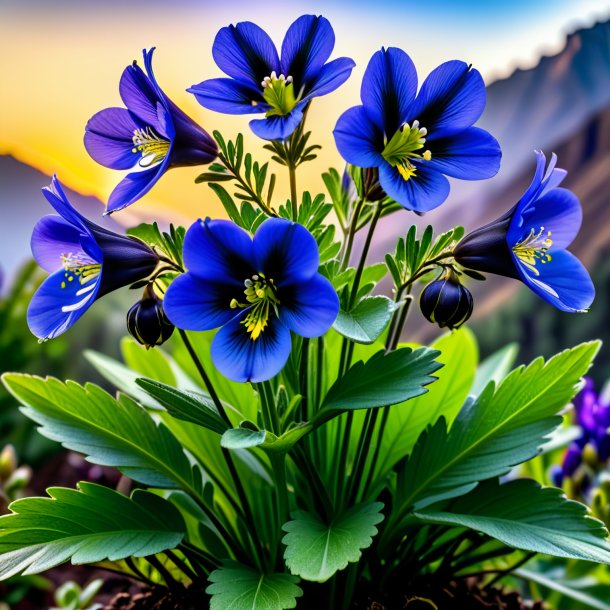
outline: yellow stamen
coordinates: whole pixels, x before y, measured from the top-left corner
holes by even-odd
[[[242,322],[245,326],[247,331],[250,335],[252,340],[256,340],[267,327],[272,308],[277,316],[279,301],[276,294],[276,288],[272,279],[268,279],[262,274],[257,274],[248,279],[244,283],[245,287],[244,294],[246,298],[246,303],[240,303],[236,299],[232,299],[230,303],[230,308],[250,308],[247,314]]]
[[[162,162],[167,155],[170,147],[170,142],[161,137],[154,132],[149,125],[144,129],[139,129],[135,130],[132,139],[134,146],[132,153],[141,153],[142,157],[138,163],[142,168],[148,168],[153,166]]]
[[[545,231],[543,226],[537,232],[532,228],[526,238],[514,245],[512,249],[514,253],[532,273],[539,276],[539,272],[536,266],[537,261],[543,264],[551,261],[552,257],[548,252],[552,245],[551,231]]]

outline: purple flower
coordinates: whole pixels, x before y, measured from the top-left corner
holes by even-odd
[[[318,337],[327,332],[335,320],[339,309],[339,300],[331,283],[318,272],[319,254],[315,238],[301,225],[279,218],[271,218],[262,223],[253,237],[231,222],[223,220],[198,220],[187,231],[184,244],[184,258],[188,271],[174,280],[167,290],[164,300],[164,308],[168,318],[179,329],[200,331],[220,328],[211,345],[211,355],[216,368],[228,378],[239,382],[267,380],[276,375],[285,365],[292,348],[291,332],[304,337]]]
[[[217,157],[217,147],[215,141],[167,97],[157,84],[152,68],[153,49],[143,52],[146,74],[135,62],[124,70],[119,85],[120,95],[127,108],[107,108],[95,114],[87,123],[84,144],[91,157],[100,164],[112,169],[132,171],[115,187],[109,198],[107,212],[111,213],[129,206],[147,193],[167,170],[173,167],[207,164]]]
[[[449,182],[445,176],[468,180],[477,180],[492,177],[499,170],[501,153],[498,143],[488,132],[473,126],[483,111],[486,98],[484,82],[479,72],[461,61],[446,62],[435,69],[425,80],[417,94],[417,73],[411,58],[400,48],[387,48],[375,53],[368,64],[361,86],[361,105],[350,108],[338,119],[334,132],[337,149],[349,164],[365,168],[378,168],[380,185],[391,198],[407,209],[419,212],[429,211],[443,203],[449,194]]]
[[[355,65],[352,59],[342,57],[327,63],[335,44],[334,32],[328,20],[321,16],[303,15],[292,24],[285,35],[281,50],[281,59],[269,35],[253,22],[242,22],[222,28],[216,36],[212,50],[213,57],[219,68],[231,78],[210,79],[188,89],[205,108],[228,114],[265,114],[265,118],[252,120],[249,126],[258,137],[268,140],[284,140],[290,136],[302,120],[304,109],[312,98],[330,93],[346,81]]]
[[[43,189],[43,194],[59,215],[44,216],[35,226],[31,240],[32,253],[40,266],[51,273],[31,299],[27,314],[28,325],[33,334],[42,340],[57,337],[73,325],[97,299],[114,290],[148,277],[155,269],[159,259],[149,246],[137,239],[117,234],[92,223],[77,212],[67,199],[58,180],[54,176],[51,186]]]

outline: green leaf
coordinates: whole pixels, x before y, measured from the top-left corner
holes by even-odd
[[[139,376],[153,379],[168,385],[177,386],[177,380],[167,355],[160,349],[147,349],[138,343],[130,337],[123,337],[120,346],[123,359],[127,367],[140,374]]]
[[[475,396],[479,395],[491,380],[498,385],[509,372],[515,361],[518,353],[519,347],[517,343],[512,343],[505,346],[491,355],[479,365],[474,382],[469,392]]]
[[[239,563],[231,562],[212,572],[208,578],[211,583],[205,591],[212,596],[209,610],[282,610],[295,608],[297,604],[296,599],[304,594],[297,585],[298,579],[288,574],[277,573],[269,574],[263,574]]]
[[[425,386],[433,382],[437,378],[432,376],[442,365],[435,360],[439,355],[438,351],[427,348],[412,349],[407,346],[386,354],[381,349],[366,362],[359,361],[352,365],[343,377],[333,384],[326,396],[321,410],[317,414],[322,418],[328,418],[328,411],[372,408],[391,405],[403,402],[426,392]]]
[[[23,405],[22,412],[39,425],[41,434],[60,443],[66,448],[85,454],[92,463],[119,468],[121,472],[135,480],[150,486],[183,490],[197,497],[201,492],[201,472],[192,466],[182,447],[165,425],[156,423],[148,412],[126,396],[116,400],[100,388],[92,384],[82,386],[70,381],[63,383],[53,378],[44,378],[12,373],[2,376],[4,384],[14,397]]]
[[[348,564],[359,560],[363,549],[368,548],[377,532],[376,525],[384,519],[381,511],[383,503],[365,503],[353,506],[343,514],[333,519],[331,523],[325,523],[316,515],[303,511],[298,511],[293,514],[294,519],[282,526],[287,535],[282,539],[286,547],[284,556],[286,564],[292,573],[310,581],[325,582],[336,572],[345,568]]]
[[[333,326],[338,333],[357,343],[369,344],[374,342],[381,334],[391,319],[395,306],[392,300],[384,296],[373,296],[362,299],[353,309],[348,312],[340,310]]]
[[[242,449],[262,445],[265,441],[267,433],[265,430],[254,430],[246,428],[237,428],[226,430],[222,436],[221,441],[221,445],[225,448],[234,450],[237,449]]]
[[[580,378],[586,373],[599,347],[599,342],[590,342],[560,353],[545,364],[541,357],[526,368],[520,367],[512,372],[494,392],[493,383],[488,385],[476,400],[467,401],[449,432],[444,417],[421,435],[398,478],[397,502],[404,510],[413,507],[418,510],[437,501],[462,495],[473,489],[478,482],[505,474],[514,466],[534,457],[547,437],[562,421],[557,415],[577,392]]]
[[[211,398],[198,393],[179,390],[172,386],[149,379],[138,378],[136,382],[145,392],[155,398],[173,417],[196,424],[221,434],[228,429],[228,425],[219,414]]]
[[[474,335],[468,328],[464,327],[457,331],[444,335],[430,346],[441,352],[437,360],[444,366],[437,372],[438,380],[429,387],[429,392],[412,400],[408,404],[396,406],[389,410],[378,463],[379,477],[383,477],[396,463],[410,453],[418,437],[428,424],[436,421],[440,416],[444,416],[448,422],[452,422],[467,398],[471,386],[474,379],[478,356],[478,349]]]
[[[416,517],[427,522],[446,524],[473,529],[484,533],[514,548],[557,556],[610,564],[610,542],[608,532],[602,522],[589,516],[585,505],[566,499],[561,490],[549,487],[543,489],[535,480],[513,480],[501,486],[495,480],[482,485],[473,492],[458,500],[451,508],[451,512],[429,510],[415,513]]]
[[[185,533],[185,525],[180,513],[173,505],[157,495],[137,489],[129,498],[115,491],[96,484],[81,482],[78,490],[59,488],[48,488],[49,498],[26,498],[13,502],[10,507],[14,514],[0,517],[0,580],[19,573],[32,574],[44,571],[70,560],[74,564],[95,563],[107,559],[114,561],[129,557],[143,557],[174,548],[180,543]]]
[[[514,572],[514,575],[526,580],[540,585],[558,593],[587,607],[596,610],[610,610],[610,605],[600,598],[594,596],[587,592],[577,588],[568,581],[563,581],[554,576],[553,577],[521,568]]]

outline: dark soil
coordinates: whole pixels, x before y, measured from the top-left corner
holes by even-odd
[[[128,593],[119,593],[101,610],[202,610],[207,607],[209,598],[202,589],[191,587],[187,589],[182,588],[175,591],[168,591],[167,589],[159,587],[151,590],[145,590],[141,592],[132,594]]]

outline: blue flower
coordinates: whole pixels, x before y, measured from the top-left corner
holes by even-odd
[[[576,257],[566,250],[577,234],[582,222],[582,210],[577,197],[570,191],[564,188],[558,188],[567,171],[555,168],[557,156],[553,156],[545,173],[546,158],[542,152],[536,152],[537,158],[536,171],[532,182],[517,204],[502,217],[464,237],[454,250],[455,260],[464,267],[484,272],[489,272],[521,280],[536,294],[562,311],[571,312],[587,311],[594,298],[595,290],[588,272]]]
[[[497,141],[486,131],[472,126],[479,118],[484,108],[486,96],[484,83],[480,74],[461,61],[449,61],[436,68],[426,79],[417,95],[417,75],[413,62],[405,52],[397,48],[388,48],[375,52],[368,65],[361,86],[362,105],[350,108],[340,117],[334,131],[337,148],[347,162],[363,168],[378,167],[381,187],[393,199],[409,210],[425,212],[437,207],[447,198],[450,188],[445,175],[460,179],[473,180],[488,178],[496,174],[500,166],[501,152]]]
[[[188,89],[205,108],[228,114],[238,114],[265,113],[265,118],[250,121],[250,127],[258,137],[268,140],[284,140],[290,136],[302,120],[304,109],[312,98],[330,93],[346,81],[355,65],[352,59],[342,57],[326,63],[334,47],[335,39],[334,32],[328,20],[320,16],[305,15],[298,18],[288,29],[281,48],[281,61],[274,44],[268,34],[254,23],[244,22],[222,28],[216,36],[212,50],[214,59],[219,68],[231,78],[210,79]]]
[[[217,146],[213,139],[166,96],[156,82],[152,68],[153,49],[143,52],[146,74],[135,62],[124,70],[119,85],[120,95],[127,108],[107,108],[95,114],[87,123],[84,144],[91,157],[101,165],[118,170],[131,170],[112,192],[108,201],[107,212],[111,213],[127,207],[145,195],[168,169],[174,167],[207,164],[217,157]]]
[[[232,380],[258,382],[271,378],[283,368],[291,351],[291,331],[303,337],[317,337],[323,335],[333,323],[338,313],[339,305],[337,294],[328,280],[318,273],[319,255],[315,239],[304,227],[284,219],[273,218],[265,221],[256,232],[253,239],[243,230],[229,221],[208,219],[195,222],[187,232],[184,244],[184,259],[188,271],[174,280],[168,289],[164,299],[165,312],[171,322],[180,329],[200,331],[220,328],[211,345],[212,360],[221,373]]]
[[[54,176],[51,185],[42,190],[45,197],[59,215],[44,216],[35,226],[31,240],[32,253],[40,266],[51,273],[33,296],[28,309],[27,320],[31,332],[41,340],[57,337],[73,325],[97,299],[114,290],[147,277],[155,270],[159,259],[156,254],[144,243],[134,238],[119,235],[92,223],[77,212],[68,201],[58,180]]]

